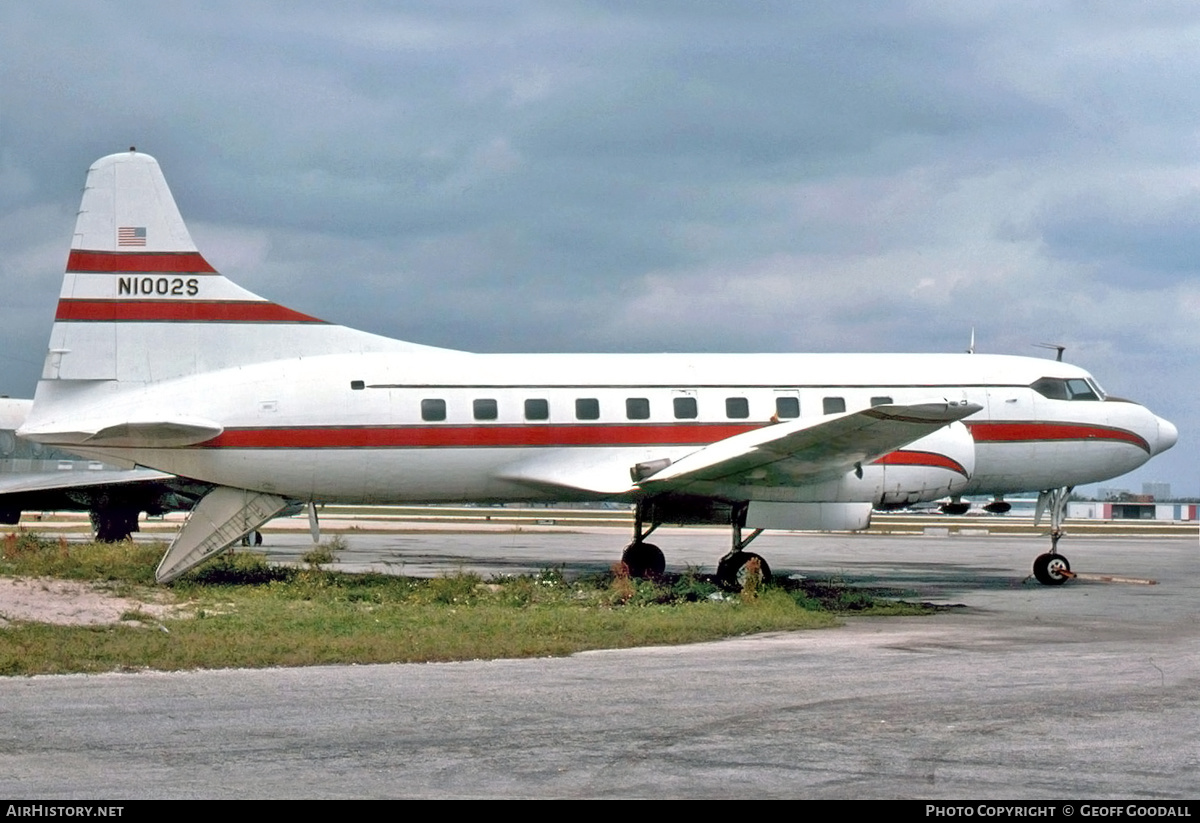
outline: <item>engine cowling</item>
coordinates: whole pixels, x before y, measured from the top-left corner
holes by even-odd
[[[880,508],[897,508],[919,502],[930,501],[959,494],[966,488],[975,470],[975,443],[967,427],[960,422],[955,422],[875,461],[872,465],[883,468],[882,494],[875,504]]]

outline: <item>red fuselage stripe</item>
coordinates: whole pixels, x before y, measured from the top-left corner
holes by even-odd
[[[141,322],[211,322],[322,323],[323,321],[276,304],[263,301],[215,301],[153,300],[133,301],[60,299],[55,317],[56,321]]]
[[[217,273],[198,252],[119,252],[74,250],[68,256],[67,273]]]
[[[534,425],[367,427],[315,427],[271,429],[231,429],[200,445],[204,448],[425,448],[450,447],[534,447],[657,445],[688,445],[701,446],[757,428],[753,425],[705,424],[672,425],[647,424],[643,425]]]
[[[503,424],[331,427],[233,428],[200,446],[206,448],[301,449],[339,448],[534,447],[609,446],[702,446],[758,428],[759,424],[697,423],[653,424]],[[1067,440],[1097,440],[1128,443],[1146,449],[1145,440],[1132,433],[1117,429],[1065,424],[1039,424],[975,423],[971,427],[980,443],[1053,442]],[[946,456],[929,452],[900,450],[877,461],[885,465],[934,465],[966,474],[962,466]]]
[[[981,443],[1046,441],[1091,441],[1095,440],[1125,442],[1136,446],[1149,453],[1151,450],[1147,440],[1133,432],[1112,427],[1065,423],[1027,422],[967,422],[967,426],[976,442]]]

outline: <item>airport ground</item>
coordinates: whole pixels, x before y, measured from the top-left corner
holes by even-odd
[[[238,797],[575,797],[1194,798],[1200,791],[1200,551],[1194,524],[1184,535],[1070,534],[1061,547],[1084,578],[1054,589],[1029,581],[1029,565],[1046,540],[1033,534],[999,534],[989,520],[959,530],[934,523],[891,534],[841,535],[766,534],[754,544],[778,573],[832,576],[956,607],[925,618],[849,619],[839,629],[740,638],[695,646],[584,653],[569,658],[434,664],[0,679],[0,795],[37,798]],[[347,567],[382,567],[408,574],[470,568],[489,573],[563,566],[567,571],[609,567],[628,535],[620,524],[539,522],[351,522],[341,563]],[[710,567],[724,549],[727,534],[713,529],[662,529],[654,536],[672,565]],[[267,528],[264,549],[276,559],[294,559],[311,545],[304,519]],[[337,517],[326,516],[326,529],[340,530]]]

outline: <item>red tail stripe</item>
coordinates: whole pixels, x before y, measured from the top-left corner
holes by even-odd
[[[1065,423],[1019,422],[1006,423],[1002,422],[967,423],[974,440],[978,442],[1070,441],[1075,440],[1105,440],[1130,443],[1150,453],[1151,449],[1147,441],[1142,437],[1131,431],[1109,427]]]
[[[920,451],[906,451],[902,450],[890,453],[874,461],[874,464],[888,466],[918,466],[940,468],[950,470],[969,478],[969,474],[961,464],[945,455],[937,453]]]
[[[118,252],[71,250],[66,267],[69,273],[217,273],[199,252]]]
[[[322,323],[323,321],[276,304],[263,301],[129,301],[60,299],[56,314],[56,321],[159,322],[227,322]]]

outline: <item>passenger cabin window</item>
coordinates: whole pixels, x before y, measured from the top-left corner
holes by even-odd
[[[626,398],[626,410],[627,418],[633,420],[640,420],[649,419],[650,415],[650,406],[648,398]]]
[[[600,408],[598,399],[594,398],[578,398],[575,402],[575,414],[577,419],[582,420],[597,420],[600,416]]]
[[[526,399],[524,403],[524,414],[526,420],[533,420],[537,421],[549,419],[549,408],[547,399]]]
[[[364,381],[360,380],[355,380],[351,382],[350,386],[352,390],[365,390],[365,385]]]
[[[427,421],[444,421],[446,418],[446,404],[444,400],[440,399],[423,399],[421,402],[421,412],[422,420]]]
[[[1101,399],[1085,379],[1066,379],[1045,377],[1036,381],[1030,386],[1033,390],[1050,399],[1063,400],[1086,400],[1097,401]]]
[[[775,401],[776,407],[775,413],[777,418],[782,419],[798,418],[800,415],[799,399],[797,397],[785,396],[778,396]]]
[[[871,406],[889,405],[893,404],[893,398],[889,396],[877,396],[871,398],[870,403]]]
[[[473,402],[473,415],[475,420],[496,420],[498,417],[498,405],[496,399],[475,399]]]
[[[823,400],[823,414],[829,414],[842,413],[846,411],[845,399],[841,397],[825,397]]]
[[[673,404],[674,417],[677,419],[694,419],[698,417],[697,403],[696,398],[688,396],[682,397],[674,397]]]
[[[743,397],[731,397],[726,399],[726,416],[731,419],[745,419],[749,417],[749,407],[747,398]]]

